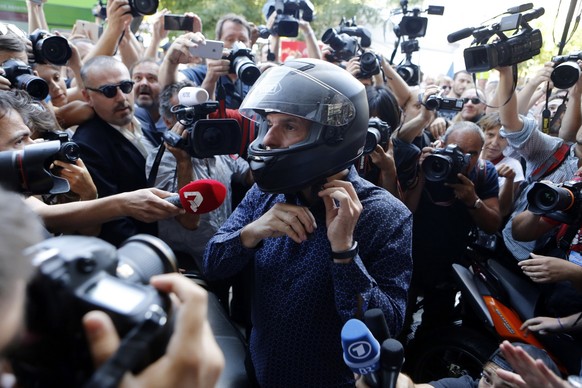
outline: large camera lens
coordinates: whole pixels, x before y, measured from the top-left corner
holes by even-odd
[[[48,84],[42,78],[27,74],[23,74],[16,77],[16,83],[15,85],[17,89],[25,90],[30,96],[39,100],[44,100],[48,96],[49,90]]]
[[[65,65],[72,55],[72,51],[66,38],[59,36],[49,36],[38,41],[35,47],[35,54],[36,60],[40,63],[44,63],[46,62],[57,65]]]
[[[131,8],[133,16],[148,15],[152,15],[156,13],[159,4],[159,0],[130,0],[129,4]]]
[[[571,208],[575,201],[574,195],[569,189],[537,181],[527,195],[530,210],[535,214],[545,214],[556,211],[565,211]]]
[[[366,52],[361,55],[360,60],[360,67],[361,75],[363,75],[367,78],[377,74],[379,74],[380,70],[379,63],[375,54],[370,52]]]
[[[72,142],[66,142],[61,145],[61,148],[57,154],[56,159],[66,162],[71,163],[75,163],[80,157],[80,147],[76,143]]]
[[[260,69],[256,66],[254,62],[246,56],[237,56],[233,61],[233,66],[238,78],[245,84],[249,85],[253,85],[258,78],[261,74]]]
[[[426,109],[431,110],[435,110],[439,109],[440,105],[440,101],[441,101],[439,97],[434,95],[432,95],[428,97],[425,103],[425,105]]]
[[[364,148],[363,153],[365,154],[369,154],[374,151],[376,147],[380,142],[382,137],[380,132],[377,128],[371,127],[369,127],[366,135],[366,139]]]
[[[345,45],[345,43],[342,39],[333,28],[330,28],[326,30],[322,36],[322,42],[329,45],[333,50],[339,51],[343,49]]]
[[[446,180],[449,176],[452,170],[453,162],[452,158],[450,156],[434,154],[431,154],[425,158],[422,164],[422,168],[425,175],[425,178],[429,181],[438,182]]]
[[[577,62],[573,61],[569,61],[561,64],[555,67],[551,74],[551,79],[555,87],[561,89],[567,89],[573,86],[577,82],[581,75],[581,70]]]
[[[151,236],[142,234],[134,236],[125,241],[118,250],[119,260],[117,268],[117,277],[125,279],[137,283],[148,284],[151,277],[155,275],[172,272],[177,272],[177,261],[172,249],[161,240]]]

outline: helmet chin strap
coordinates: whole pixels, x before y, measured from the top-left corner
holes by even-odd
[[[327,181],[327,179],[321,179],[315,183],[310,186],[308,199],[305,194],[306,191],[300,190],[293,193],[285,193],[286,203],[295,204],[304,204],[309,206],[314,204],[319,200],[318,193],[322,190],[323,186]]]

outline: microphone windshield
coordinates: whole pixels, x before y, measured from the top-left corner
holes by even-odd
[[[387,339],[391,337],[389,329],[384,315],[382,310],[378,308],[368,309],[364,314],[364,322],[367,327],[378,341],[380,343]]]
[[[201,214],[207,213],[216,209],[224,202],[227,189],[221,182],[210,179],[202,179],[196,181],[190,182],[179,190],[179,196],[181,205],[188,213]]]
[[[400,369],[404,361],[404,352],[403,345],[398,341],[394,339],[387,339],[382,343],[381,354],[381,362],[383,368],[396,368]]]
[[[185,87],[179,90],[178,96],[179,104],[186,106],[192,106],[201,104],[207,101],[209,97],[208,93],[205,89],[198,87]]]
[[[344,361],[349,368],[355,373],[363,375],[375,372],[379,369],[380,353],[380,347],[379,343],[374,337],[364,323],[356,319],[349,319],[343,327],[341,333],[341,338],[343,351]]]

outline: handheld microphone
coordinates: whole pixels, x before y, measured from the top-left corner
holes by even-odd
[[[221,182],[210,179],[203,179],[188,183],[179,190],[179,194],[165,198],[169,202],[177,207],[185,209],[189,213],[198,214],[202,214],[210,212],[216,209],[224,202],[226,195],[226,188]]]
[[[341,337],[344,361],[349,368],[355,373],[362,375],[372,375],[379,369],[380,353],[380,347],[379,343],[374,337],[370,331],[362,321],[355,319],[350,319],[344,325],[341,332]],[[377,377],[370,379],[373,381],[378,381]]]
[[[201,104],[208,101],[209,96],[208,92],[204,89],[199,87],[184,87],[178,92],[178,96],[179,104],[186,106],[192,106]]]
[[[381,370],[382,388],[395,388],[397,381],[404,359],[404,352],[402,344],[398,341],[394,339],[387,339],[382,343],[381,352]]]
[[[476,28],[469,27],[468,28],[464,28],[455,32],[451,33],[447,36],[447,40],[449,43],[453,43],[462,39],[464,39],[472,35],[472,34],[475,29]]]
[[[365,324],[374,336],[379,343],[381,343],[390,338],[391,338],[390,332],[387,324],[386,319],[381,309],[377,308],[372,309],[368,310],[364,313],[364,322]]]

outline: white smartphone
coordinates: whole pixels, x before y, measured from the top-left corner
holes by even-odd
[[[202,57],[200,58],[218,59],[222,58],[222,53],[224,45],[223,41],[207,40],[206,39],[205,44],[198,44],[198,47],[194,47],[190,48],[190,52],[193,56]]]

